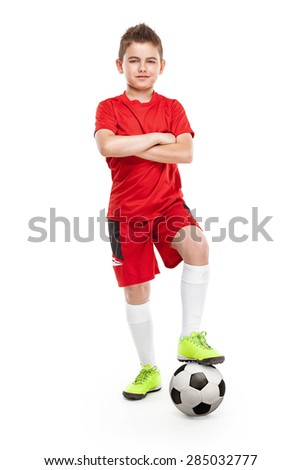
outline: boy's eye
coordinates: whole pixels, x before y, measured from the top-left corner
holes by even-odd
[[[137,59],[131,59],[130,58],[129,63],[137,63],[140,61]],[[149,59],[148,61],[147,59],[147,63],[154,64],[156,63],[156,61],[151,59]]]

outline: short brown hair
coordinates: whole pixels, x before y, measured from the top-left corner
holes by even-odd
[[[155,33],[155,31],[145,24],[141,23],[137,25],[129,28],[127,30],[121,38],[118,57],[120,61],[122,61],[127,48],[129,47],[132,42],[142,43],[147,42],[151,43],[158,48],[158,52],[162,61],[163,55],[163,49],[160,37]]]

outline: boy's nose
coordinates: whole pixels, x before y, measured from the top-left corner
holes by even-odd
[[[140,63],[139,72],[146,71],[146,65],[144,63]]]

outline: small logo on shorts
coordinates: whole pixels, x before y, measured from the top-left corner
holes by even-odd
[[[123,264],[123,262],[122,261],[118,259],[113,256],[112,257],[112,262],[113,266],[122,266]]]

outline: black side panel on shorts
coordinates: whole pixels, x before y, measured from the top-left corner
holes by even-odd
[[[192,215],[191,212],[190,208],[185,204],[187,203],[185,203],[183,204],[185,209]]]
[[[110,240],[113,255],[117,258],[122,260],[124,259],[122,253],[120,241],[120,222],[108,219],[109,234]]]

